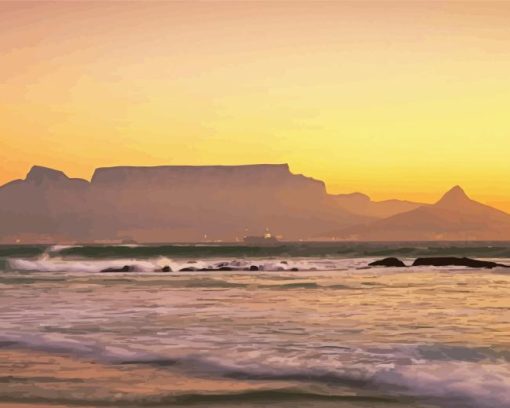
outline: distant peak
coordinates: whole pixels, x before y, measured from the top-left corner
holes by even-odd
[[[45,167],[44,166],[34,165],[30,170],[26,177],[26,181],[30,181],[34,182],[39,183],[45,180],[55,181],[57,180],[68,179],[68,177],[61,171]]]
[[[357,198],[370,201],[371,200],[369,196],[363,193],[359,192],[352,192],[354,193],[345,194],[344,196],[356,197]]]
[[[336,194],[335,196],[340,199],[354,200],[359,201],[371,201],[371,198],[367,195],[363,193],[358,192],[354,192],[352,193]]]
[[[466,201],[470,201],[470,199],[462,188],[458,185],[456,185],[446,193],[443,196],[438,202],[437,204],[439,205],[460,203]]]
[[[449,197],[462,198],[469,198],[462,187],[458,185],[456,185],[447,192],[443,197],[443,198],[449,196]]]

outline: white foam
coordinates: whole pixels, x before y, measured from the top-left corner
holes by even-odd
[[[452,401],[459,405],[454,406],[485,408],[505,408],[510,406],[510,364],[503,362],[472,363],[455,361],[443,362],[423,361],[419,363],[397,364],[398,359],[376,363],[356,362],[364,359],[348,361],[341,359],[296,355],[288,356],[266,355],[255,350],[235,360],[227,361],[223,358],[204,358],[199,360],[209,371],[213,368],[228,373],[234,372],[261,378],[299,379],[320,380],[324,378],[328,381],[353,381],[370,388],[375,386],[395,394],[429,398],[444,401]],[[363,351],[349,350],[346,354],[359,353],[364,354]],[[231,360],[236,357],[235,352],[228,356]]]
[[[439,406],[449,406],[448,401],[457,406],[483,408],[505,408],[510,406],[510,364],[505,361],[489,361],[482,363],[459,361],[427,361],[399,363],[398,351],[400,347],[395,347],[396,355],[386,355],[384,360],[369,362],[366,357],[373,353],[367,353],[362,349],[341,348],[336,355],[318,355],[314,352],[301,352],[281,354],[272,349],[229,349],[227,354],[201,352],[197,354],[173,356],[159,355],[139,349],[104,345],[89,339],[72,338],[56,333],[40,335],[25,333],[5,333],[0,336],[0,342],[13,342],[12,347],[25,347],[42,351],[78,356],[111,363],[133,362],[140,363],[149,363],[161,361],[173,361],[178,362],[187,369],[201,370],[223,376],[241,374],[249,378],[319,381],[358,382],[360,386],[379,389],[395,395],[405,395],[421,398],[425,397],[445,402]]]
[[[57,245],[59,244],[49,247],[46,251],[46,253],[57,253],[62,251],[66,249],[75,248],[80,248],[83,246],[79,245]]]
[[[9,267],[14,270],[27,271],[62,272],[82,272],[93,273],[108,268],[121,268],[126,265],[132,266],[135,272],[155,272],[167,265],[176,272],[184,268],[191,268],[197,270],[204,269],[217,269],[223,266],[238,270],[245,270],[255,265],[262,271],[291,271],[295,268],[299,271],[330,270],[343,270],[357,266],[360,260],[350,260],[342,259],[334,260],[312,259],[288,259],[283,261],[271,259],[236,259],[232,260],[218,259],[199,259],[190,261],[186,260],[161,257],[143,260],[137,259],[112,259],[90,260],[77,259],[73,260],[50,256],[46,253],[36,259],[11,258],[7,260]]]
[[[49,258],[44,256],[35,260],[21,259],[8,259],[9,267],[14,270],[27,271],[62,272],[85,272],[90,273],[99,272],[104,269],[109,268],[121,268],[126,265],[132,265],[136,271],[144,272],[153,271],[159,266],[149,261],[142,261],[130,259],[92,261],[78,260],[70,261],[57,258]]]
[[[413,395],[444,399],[465,400],[467,405],[481,407],[510,407],[510,365],[501,363],[491,363],[483,364],[464,362],[448,362],[432,363],[428,362],[421,364],[409,365],[377,373],[374,377],[374,381],[381,384],[403,387],[409,394]]]

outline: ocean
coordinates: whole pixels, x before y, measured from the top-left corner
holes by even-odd
[[[510,408],[510,268],[476,269],[454,267],[367,268],[369,262],[387,256],[398,256],[409,265],[416,256],[471,256],[510,264],[510,243],[283,243],[277,246],[253,248],[234,244],[86,246],[0,246],[0,406],[5,407],[307,407],[370,408],[417,407]],[[121,268],[127,265],[132,272],[100,273],[105,268]],[[173,272],[160,272],[167,265]]]

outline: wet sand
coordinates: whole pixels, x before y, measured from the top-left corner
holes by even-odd
[[[62,407],[72,405],[88,406],[123,405],[136,405],[137,401],[145,405],[153,402],[157,404],[163,399],[171,400],[172,396],[193,395],[223,394],[272,389],[277,389],[274,385],[264,382],[233,381],[226,379],[209,379],[186,376],[178,373],[174,373],[169,369],[161,369],[133,364],[111,366],[94,362],[81,360],[60,355],[51,355],[39,352],[3,349],[0,353],[0,381],[2,385],[0,393],[0,407],[27,407],[36,405],[38,407]],[[278,386],[282,388],[290,385],[283,382]]]

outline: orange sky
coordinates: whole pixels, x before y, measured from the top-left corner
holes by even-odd
[[[89,178],[94,167],[115,165],[289,163],[293,171],[325,180],[330,192],[364,191],[375,199],[402,198],[432,202],[452,185],[461,184],[473,197],[510,211],[510,23],[510,2],[319,2],[239,2],[235,3],[149,2],[18,2],[0,2],[0,183],[23,177],[33,163],[63,169],[69,176]]]

